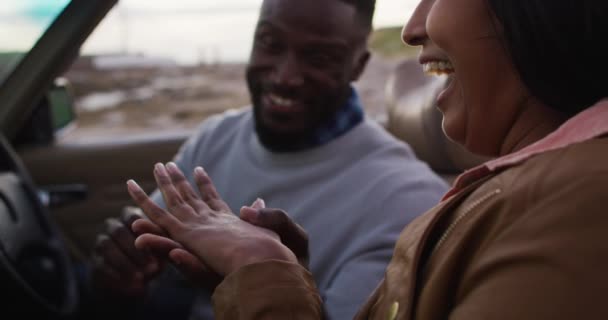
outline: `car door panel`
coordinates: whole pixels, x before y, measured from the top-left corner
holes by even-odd
[[[78,187],[87,190],[85,199],[55,207],[50,210],[72,248],[74,255],[80,258],[87,257],[94,243],[95,236],[103,227],[103,222],[106,218],[118,216],[124,207],[133,204],[127,192],[125,182],[129,179],[134,179],[148,192],[154,191],[156,185],[152,173],[153,165],[158,162],[166,162],[172,159],[188,135],[184,133],[160,137],[151,135],[141,137],[110,139],[93,142],[61,142],[46,146],[30,147],[23,148],[18,151],[37,185],[43,190],[79,191]]]

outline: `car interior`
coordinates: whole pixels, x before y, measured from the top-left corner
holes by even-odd
[[[150,172],[155,162],[169,161],[187,137],[187,133],[178,131],[127,137],[118,141],[63,141],[59,138],[65,128],[76,121],[69,88],[61,79],[61,75],[77,56],[81,45],[118,0],[73,0],[0,86],[0,123],[2,131],[0,142],[0,279],[3,303],[7,310],[42,315],[46,319],[66,319],[75,315],[79,299],[75,266],[87,259],[104,220],[132,206],[124,184],[127,179],[134,178],[150,193],[156,185]],[[420,159],[427,162],[431,168],[449,182],[465,170],[482,163],[485,159],[472,155],[447,139],[441,130],[441,115],[432,102],[443,84],[442,80],[425,76],[416,60],[405,59],[391,74],[385,92],[388,120],[385,126],[390,133],[409,144]],[[15,307],[26,302],[27,309]]]

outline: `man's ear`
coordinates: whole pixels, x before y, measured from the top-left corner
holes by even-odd
[[[360,77],[365,69],[369,60],[371,56],[371,54],[369,50],[365,49],[365,51],[361,53],[361,54],[354,63],[355,63],[353,75],[351,79],[352,82],[357,81]]]

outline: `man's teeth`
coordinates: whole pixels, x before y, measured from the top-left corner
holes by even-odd
[[[277,105],[280,106],[287,107],[291,107],[294,105],[295,101],[291,99],[281,97],[277,95],[273,94],[269,94],[269,98],[272,103]]]
[[[450,61],[435,61],[431,62],[428,62],[423,64],[423,70],[426,74],[435,75],[448,75],[454,72],[454,69]]]

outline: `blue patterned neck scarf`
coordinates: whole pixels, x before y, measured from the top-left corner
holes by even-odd
[[[336,110],[334,114],[322,125],[305,136],[301,136],[296,138],[286,137],[279,137],[278,142],[271,139],[264,141],[264,136],[273,135],[277,133],[260,132],[258,127],[256,129],[259,140],[265,148],[272,152],[282,153],[289,152],[296,152],[314,148],[325,144],[337,138],[350,130],[362,122],[364,118],[364,112],[358,95],[355,89],[351,87],[350,89],[351,93],[344,105]],[[278,138],[274,135],[273,138]]]
[[[338,137],[347,132],[363,121],[364,117],[364,112],[358,94],[354,88],[351,88],[351,94],[344,106],[337,110],[333,119],[323,126],[317,129],[311,138],[310,142],[302,146],[298,149],[306,149],[322,145]]]

